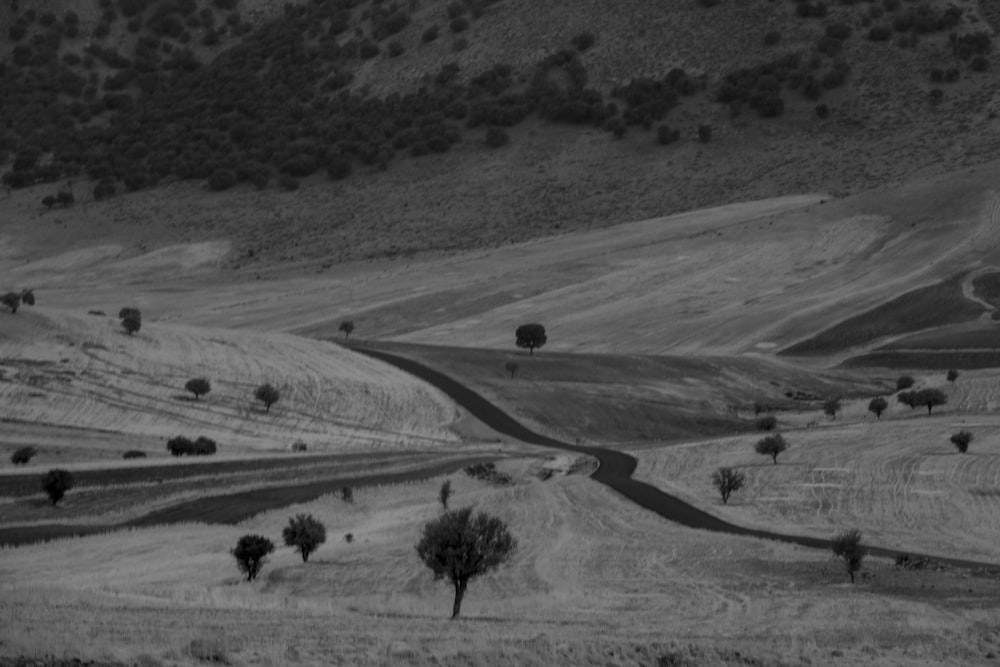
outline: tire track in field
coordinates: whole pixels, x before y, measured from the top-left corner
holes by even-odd
[[[531,431],[498,407],[468,387],[441,372],[406,357],[354,343],[349,346],[357,352],[385,362],[417,377],[436,387],[473,415],[495,430],[526,443],[592,456],[598,461],[599,467],[590,477],[596,481],[607,486],[638,505],[667,519],[688,527],[737,535],[782,541],[812,548],[830,549],[830,540],[800,535],[786,534],[743,527],[719,519],[649,484],[631,478],[638,462],[635,458],[622,452],[596,447],[572,445]],[[925,557],[935,561],[958,567],[995,572],[1000,571],[1000,564],[960,559],[945,558],[907,551],[912,557]],[[895,558],[901,551],[869,545],[869,554],[879,557]]]

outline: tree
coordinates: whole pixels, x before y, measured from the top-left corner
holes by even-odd
[[[448,502],[453,492],[451,482],[450,480],[445,480],[439,490],[439,499],[444,510],[447,511],[448,507]]]
[[[321,544],[326,541],[326,533],[325,526],[311,515],[299,514],[289,519],[289,523],[283,530],[284,545],[296,548],[301,555],[303,562],[307,562],[310,554]]]
[[[256,388],[254,395],[255,399],[264,403],[267,412],[269,412],[270,406],[280,400],[280,392],[268,382]]]
[[[954,369],[952,369],[947,372],[946,378],[948,382],[953,382],[959,377],[960,373]]]
[[[966,453],[970,444],[973,439],[973,435],[968,431],[963,430],[953,434],[950,438],[950,440],[961,453]]]
[[[915,381],[913,377],[904,375],[897,379],[896,387],[897,391],[908,389],[914,385]]]
[[[875,397],[868,403],[868,410],[876,415],[877,419],[880,419],[881,414],[888,408],[888,404],[885,398],[881,397]]]
[[[843,559],[852,584],[855,583],[855,573],[860,570],[862,561],[867,552],[867,548],[861,544],[861,532],[857,529],[853,529],[837,535],[831,543],[831,547],[835,555]]]
[[[836,415],[841,409],[841,403],[839,398],[832,398],[824,402],[823,409],[825,414],[833,419],[836,419]]]
[[[421,560],[434,574],[436,581],[447,577],[455,589],[451,619],[458,617],[469,580],[494,570],[507,561],[516,549],[517,543],[502,520],[481,512],[472,517],[472,507],[457,510],[447,511],[438,518],[425,524],[422,537],[415,548]]]
[[[714,485],[720,493],[724,504],[728,504],[728,499],[733,492],[737,491],[743,487],[746,481],[744,473],[729,467],[720,467],[713,473],[712,480]]]
[[[53,205],[57,204],[57,199],[54,195],[49,195],[42,198],[42,203],[46,208],[51,209]]]
[[[766,437],[758,441],[755,445],[755,450],[758,454],[771,456],[774,464],[776,464],[777,456],[788,449],[788,445],[780,434],[774,434]]]
[[[32,446],[25,446],[19,448],[13,452],[10,460],[15,465],[26,465],[37,453],[37,449]]]
[[[519,364],[512,361],[510,361],[505,364],[504,368],[510,374],[511,380],[515,377],[519,369]]]
[[[917,391],[913,398],[914,402],[914,406],[919,405],[927,407],[928,414],[931,414],[933,407],[946,404],[947,402],[947,396],[939,389],[930,388]]]
[[[345,334],[345,339],[349,338],[349,336],[353,331],[355,327],[353,321],[345,320],[340,323],[338,330]]]
[[[195,378],[188,381],[185,385],[185,389],[193,394],[197,401],[201,395],[205,395],[211,391],[211,385],[208,379],[202,378]]]
[[[231,552],[235,558],[240,571],[247,575],[247,581],[251,581],[257,577],[269,554],[273,552],[275,548],[273,543],[268,539],[260,535],[248,534],[241,537],[236,546]]]
[[[775,416],[771,415],[766,415],[757,418],[755,423],[757,430],[764,431],[769,431],[774,430],[777,426],[777,420]]]
[[[32,289],[26,289],[21,291],[21,302],[26,305],[33,306],[35,305],[35,298]]]
[[[48,496],[54,506],[62,499],[67,491],[74,487],[75,481],[71,473],[62,469],[52,469],[47,472],[42,481],[42,489]]]
[[[21,295],[16,292],[7,292],[0,297],[0,302],[11,311],[14,315],[21,303]]]
[[[917,406],[916,399],[917,391],[902,391],[897,396],[897,401],[900,403],[908,406],[912,409]]]
[[[121,323],[126,332],[131,335],[140,330],[141,326],[141,312],[136,308],[123,308],[120,312]]]
[[[536,323],[522,324],[516,330],[516,346],[529,349],[529,355],[532,355],[535,348],[541,348],[547,342],[547,338],[544,326]]]
[[[353,492],[352,488],[348,486],[344,486],[341,490],[341,497],[343,501],[349,503],[353,503]]]

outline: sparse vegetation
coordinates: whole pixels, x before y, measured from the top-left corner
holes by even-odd
[[[776,464],[778,455],[787,450],[788,446],[786,442],[781,434],[775,434],[766,437],[758,441],[755,445],[755,450],[758,454],[771,456],[774,464]]]
[[[440,517],[425,524],[422,536],[415,548],[422,562],[434,573],[435,579],[447,578],[454,587],[454,599],[451,619],[459,617],[462,602],[469,582],[477,577],[495,570],[508,560],[517,548],[517,543],[504,522],[500,519],[481,512],[473,516],[471,506],[457,510],[447,511]]]
[[[260,402],[264,403],[266,412],[269,412],[271,406],[280,400],[280,391],[274,387],[270,383],[266,383],[257,387],[254,393],[254,398]]]
[[[257,534],[248,534],[241,537],[231,553],[236,560],[239,570],[246,575],[248,581],[254,580],[259,574],[269,555],[274,551],[275,547],[271,540]]]
[[[728,504],[728,500],[732,493],[742,488],[746,482],[745,474],[739,471],[729,467],[719,467],[713,474],[712,481],[715,487],[719,492],[724,504]]]
[[[532,355],[534,349],[543,347],[547,341],[547,337],[545,329],[543,325],[534,323],[520,325],[516,330],[516,346],[529,349],[529,355]]]
[[[843,560],[852,584],[855,583],[855,575],[861,568],[862,562],[867,552],[867,548],[861,544],[862,534],[856,528],[837,535],[832,542],[831,547],[834,554]]]
[[[54,507],[65,495],[65,493],[73,488],[75,484],[75,480],[73,476],[69,471],[62,469],[52,469],[47,472],[42,481],[42,489],[49,498]]]
[[[884,397],[876,397],[871,399],[868,405],[868,411],[876,415],[877,419],[880,419],[881,415],[888,407],[888,403]]]
[[[973,436],[971,432],[962,430],[949,437],[951,442],[960,453],[966,453],[970,444],[973,440]]]
[[[325,526],[311,515],[305,514],[299,514],[290,518],[288,524],[283,530],[283,539],[285,545],[296,549],[301,555],[303,562],[308,562],[309,555],[326,541],[326,531]]]
[[[35,457],[38,452],[36,448],[32,446],[23,446],[15,450],[12,454],[10,460],[15,465],[25,465],[29,463],[31,459]]]

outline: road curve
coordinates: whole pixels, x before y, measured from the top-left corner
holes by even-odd
[[[636,458],[622,452],[603,448],[573,445],[533,432],[476,392],[452,378],[417,361],[380,350],[366,347],[359,342],[349,346],[355,351],[390,364],[427,382],[445,393],[459,405],[496,431],[527,443],[593,456],[598,462],[600,467],[590,476],[596,481],[609,487],[638,505],[674,522],[693,528],[782,541],[812,548],[831,549],[831,540],[747,528],[723,521],[649,484],[631,478],[637,464]],[[946,558],[913,552],[905,552],[912,557],[926,557],[938,562],[962,568],[1000,570],[1000,564],[960,559]],[[869,545],[869,555],[893,558],[904,552]]]

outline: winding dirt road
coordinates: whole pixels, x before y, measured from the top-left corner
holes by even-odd
[[[528,443],[593,456],[600,465],[591,476],[595,481],[606,485],[638,505],[674,522],[693,528],[782,541],[813,548],[830,549],[831,540],[750,529],[723,521],[649,484],[631,478],[638,461],[628,454],[608,449],[574,445],[538,434],[526,428],[501,409],[471,389],[442,373],[413,360],[358,344],[351,346],[355,351],[386,362],[435,386],[477,418],[498,432]],[[911,558],[927,557],[934,561],[958,567],[982,570],[1000,571],[1000,564],[940,557],[908,552]],[[886,548],[869,546],[869,555],[894,558],[902,552]]]

